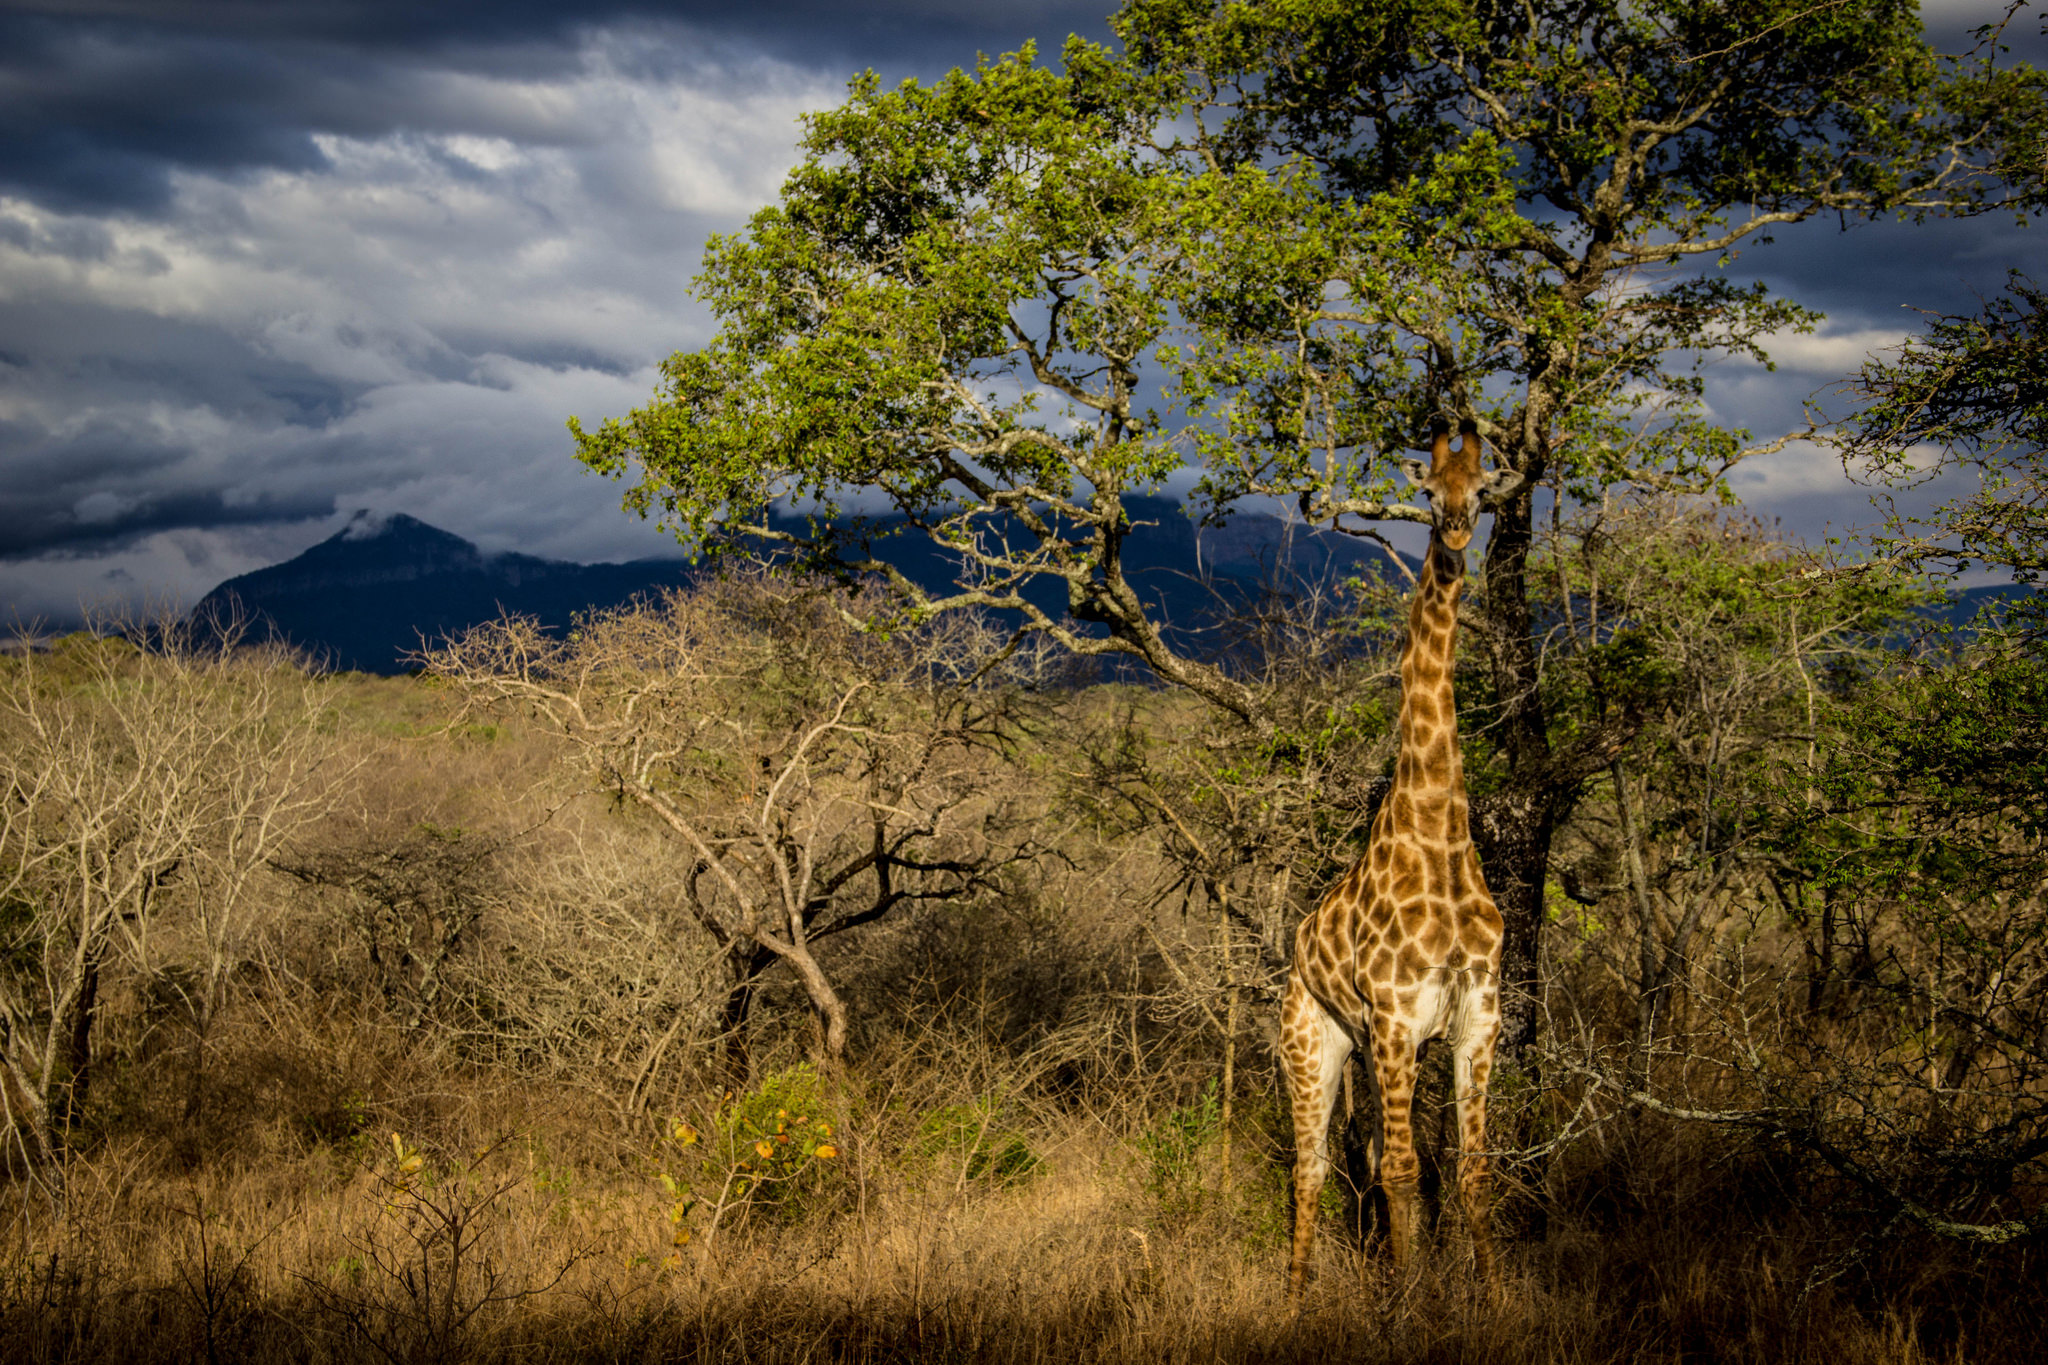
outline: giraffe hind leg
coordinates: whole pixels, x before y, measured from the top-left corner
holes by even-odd
[[[1476,1023],[1457,1042],[1454,1064],[1459,1145],[1458,1182],[1476,1266],[1482,1278],[1497,1291],[1500,1277],[1494,1253],[1489,1183],[1490,1165],[1486,1143],[1487,1115],[1487,1088],[1492,1067],[1498,1026],[1490,1021]]]
[[[1295,976],[1290,978],[1282,1008],[1282,1059],[1292,1111],[1295,1143],[1294,1232],[1289,1277],[1289,1299],[1298,1306],[1305,1286],[1319,1209],[1320,1194],[1329,1170],[1329,1123],[1339,1090],[1341,1074],[1353,1046],[1349,1034]]]

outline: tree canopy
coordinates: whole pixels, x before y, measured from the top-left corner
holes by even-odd
[[[631,483],[625,503],[696,543],[737,532],[780,543],[812,568],[884,574],[912,613],[987,605],[1082,654],[1125,653],[1263,733],[1275,723],[1254,685],[1170,643],[1123,572],[1129,494],[1185,486],[1210,520],[1274,498],[1359,535],[1426,517],[1393,476],[1433,415],[1472,420],[1520,486],[1497,507],[1472,621],[1494,679],[1487,733],[1507,756],[1512,789],[1474,814],[1509,932],[1509,985],[1530,986],[1551,829],[1633,730],[1625,713],[1557,745],[1541,693],[1528,568],[1539,489],[1580,501],[1627,489],[1712,491],[1735,462],[1793,436],[1724,430],[1702,414],[1699,362],[1731,353],[1765,361],[1772,333],[1812,327],[1817,315],[1729,272],[1737,250],[1805,217],[1977,212],[2012,200],[2006,170],[2048,123],[2039,72],[1931,50],[1912,6],[1892,0],[1501,4],[1457,0],[1132,0],[1114,20],[1118,49],[1069,40],[1057,70],[1026,49],[927,85],[856,78],[845,105],[807,119],[802,162],[744,232],[712,242],[698,286],[720,326],[711,343],[669,357],[650,405],[575,434],[585,464]],[[871,543],[884,528],[926,535],[960,556],[958,591],[934,598],[888,568]],[[1023,588],[1045,574],[1066,584],[1065,615],[1035,605]],[[789,500],[814,511],[802,532],[767,516]]]
[[[1892,515],[1889,547],[1895,556],[1917,563],[1941,563],[1959,570],[1977,566],[2010,572],[2016,582],[2037,589],[2048,569],[2048,474],[2042,463],[2048,432],[2048,292],[2015,271],[2004,294],[1986,300],[1977,313],[1939,316],[1889,356],[1871,359],[1847,387],[1863,404],[1841,434],[1844,461],[1890,484],[1916,484],[1947,472],[1975,478],[1976,488],[1923,516]],[[2046,626],[2036,595],[2014,609],[2037,636]]]

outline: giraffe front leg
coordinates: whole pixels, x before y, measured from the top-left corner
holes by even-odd
[[[1392,1021],[1384,1010],[1375,1018],[1374,1061],[1379,1092],[1381,1148],[1378,1178],[1387,1203],[1390,1249],[1397,1269],[1405,1269],[1412,1261],[1418,1239],[1420,1212],[1419,1186],[1420,1162],[1414,1143],[1411,1111],[1418,1078],[1418,1042],[1412,1029]]]
[[[1489,1191],[1490,1162],[1486,1146],[1487,1091],[1498,1030],[1496,1023],[1482,1021],[1473,1025],[1472,1036],[1459,1038],[1454,1064],[1459,1130],[1459,1186],[1477,1270],[1492,1289],[1499,1292],[1499,1273],[1494,1254]],[[1485,1018],[1497,1019],[1497,1010]]]
[[[1319,1208],[1320,1195],[1329,1168],[1328,1129],[1343,1067],[1353,1047],[1349,1035],[1297,978],[1291,975],[1282,1008],[1282,1058],[1293,1117],[1295,1147],[1294,1230],[1288,1289],[1290,1303],[1298,1308],[1305,1286]]]

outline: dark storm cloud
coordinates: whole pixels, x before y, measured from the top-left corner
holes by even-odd
[[[556,553],[599,558],[615,539],[616,497],[565,459],[564,414],[622,410],[647,392],[642,370],[692,324],[685,288],[708,230],[727,229],[773,193],[799,111],[829,101],[834,83],[756,55],[713,54],[672,28],[658,34],[589,30],[554,78],[479,76],[413,51],[378,61],[353,50],[318,72],[294,49],[305,78],[283,81],[247,62],[211,60],[217,37],[178,33],[164,61],[210,72],[206,97],[233,111],[291,100],[317,158],[284,168],[220,167],[188,155],[166,201],[144,213],[0,196],[0,608],[56,615],[140,563],[177,573],[174,593],[204,592],[202,574],[246,571],[244,556],[304,548],[246,533],[366,505],[430,516],[478,538],[530,547],[566,535]],[[72,68],[0,83],[0,102],[33,103],[40,88],[59,112],[120,99],[145,112],[165,94],[126,66],[147,65],[148,31],[87,33]],[[621,75],[617,54],[668,45],[677,79],[650,82]],[[371,114],[350,107],[349,90],[380,92]]]
[[[0,183],[66,209],[96,206],[146,208],[162,203],[174,165],[219,170],[244,166],[309,167],[321,162],[305,117],[319,110],[322,90],[347,81],[340,72],[305,86],[298,63],[241,43],[147,27],[131,29],[11,13],[0,21]]]
[[[790,57],[829,51],[837,47],[875,52],[879,42],[921,58],[965,40],[1011,47],[1025,37],[1106,32],[1105,18],[1116,6],[1103,0],[755,0],[584,0],[572,6],[553,0],[289,0],[14,0],[5,7],[14,14],[82,25],[143,26],[235,37],[258,42],[309,41],[380,51],[466,46],[482,42],[532,42],[564,39],[583,28],[636,19],[678,20],[712,30],[744,33]]]
[[[1777,230],[1770,242],[1752,244],[1739,254],[1726,273],[1736,281],[1761,280],[1777,296],[1820,312],[1822,319],[1813,335],[1783,335],[1766,344],[1778,368],[1773,372],[1727,359],[1709,366],[1710,400],[1716,420],[1761,434],[1799,430],[1809,418],[1823,422],[1844,417],[1857,405],[1845,382],[1871,358],[1880,357],[1925,327],[1930,315],[1973,313],[2004,287],[2009,270],[2048,275],[2048,222],[2020,225],[2009,212],[1929,225],[1892,221],[1844,225],[1832,219],[1817,219]],[[1849,492],[1853,506],[1816,516],[1822,495],[1817,491],[1781,508],[1791,525],[1812,535],[1831,519],[1835,527],[1868,519],[1865,497]],[[1831,474],[1826,485],[1841,496],[1840,480]],[[1759,486],[1747,495],[1767,495]]]
[[[660,356],[707,341],[715,323],[686,291],[708,233],[733,231],[776,194],[804,111],[834,105],[855,70],[926,80],[1034,37],[1048,56],[1069,30],[1104,39],[1110,0],[695,3],[363,0],[0,0],[0,614],[66,617],[81,601],[134,587],[190,602],[230,575],[288,558],[335,530],[355,508],[407,512],[493,548],[595,561],[673,551],[649,526],[620,515],[617,489],[574,464],[562,422],[572,411],[591,421],[644,403]],[[1989,219],[1914,228],[1805,224],[1743,254],[1730,271],[1830,313],[1821,336],[1780,338],[1778,372],[1726,361],[1708,373],[1712,416],[1767,436],[1800,426],[1807,400],[1920,321],[1899,304],[1958,312],[2001,283],[2007,265],[2039,261],[2038,234]],[[1807,446],[1743,468],[1737,491],[1807,532],[1871,519],[1828,452]]]
[[[83,408],[86,402],[103,407],[161,402],[203,407],[229,418],[287,426],[319,426],[336,419],[367,386],[336,379],[309,366],[266,353],[220,327],[77,301],[60,304],[31,300],[0,309],[0,354],[12,358],[10,382],[48,394],[54,408]]]
[[[126,549],[159,532],[197,528],[216,530],[325,518],[336,510],[332,495],[303,493],[287,496],[266,494],[244,501],[231,501],[216,489],[192,489],[177,491],[147,490],[138,501],[124,502],[117,493],[104,493],[104,503],[87,503],[84,514],[71,517],[78,527],[46,539],[34,535],[37,528],[26,515],[17,523],[17,508],[22,499],[0,494],[0,559],[39,553],[52,559],[104,555]],[[136,461],[138,488],[155,460]],[[27,533],[15,534],[18,526]]]
[[[975,4],[909,0],[857,7],[803,0],[718,5],[614,0],[418,4],[416,0],[0,0],[0,614],[74,620],[79,603],[137,590],[190,602],[225,577],[292,556],[357,507],[410,512],[492,547],[595,560],[659,553],[660,537],[619,515],[617,492],[568,460],[563,416],[620,413],[646,397],[654,359],[702,337],[703,313],[684,292],[707,232],[731,230],[771,197],[792,152],[796,115],[831,103],[855,70],[925,78],[1034,38],[1052,50],[1071,28],[1106,37],[1107,2]]]
[[[233,470],[223,470],[216,454],[188,436],[130,419],[118,411],[108,415],[91,415],[60,430],[20,419],[0,422],[0,449],[6,452],[7,478],[0,482],[0,559],[55,553],[104,553],[159,530],[181,527],[214,528],[323,515],[333,510],[333,494],[306,488],[242,490]]]
[[[2001,289],[2009,268],[2041,273],[2048,264],[2048,222],[2036,220],[2022,224],[2008,211],[1940,223],[1935,231],[1925,224],[1896,221],[1858,224],[1845,231],[1832,219],[1816,219],[1777,232],[1774,243],[1745,252],[1733,274],[1746,278],[1742,265],[1784,297],[1821,310],[1838,321],[1863,326],[1913,328],[1922,325],[1921,311],[1948,312],[1974,311],[1985,292]]]
[[[312,169],[324,164],[315,133],[372,138],[401,129],[474,132],[545,141],[560,130],[517,126],[499,112],[447,101],[439,75],[450,71],[516,79],[558,76],[579,61],[577,34],[606,25],[684,24],[712,43],[738,45],[807,67],[927,75],[1035,37],[1050,50],[1072,29],[1105,38],[1107,0],[971,5],[912,0],[856,5],[780,0],[748,5],[623,0],[568,6],[558,3],[270,3],[107,3],[15,5],[0,10],[0,187],[61,209],[157,210],[167,204],[173,170]],[[674,45],[655,42],[644,53],[649,64],[675,61]]]

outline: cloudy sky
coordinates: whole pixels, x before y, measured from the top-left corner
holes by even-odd
[[[625,559],[675,548],[618,510],[618,489],[573,462],[563,419],[621,414],[647,398],[658,358],[707,338],[706,318],[686,292],[705,241],[771,200],[793,159],[798,115],[839,102],[852,72],[927,79],[1033,38],[1049,51],[1070,31],[1105,40],[1111,0],[579,0],[0,0],[0,618],[71,619],[82,602],[124,597],[187,604],[224,578],[289,557],[336,531],[356,509],[408,512],[486,546],[579,560]],[[2003,219],[1907,228],[1809,224],[1743,256],[1745,271],[1830,314],[1820,335],[1786,339],[1775,375],[1732,363],[1714,371],[1709,401],[1722,419],[1763,432],[1796,423],[1803,401],[1912,326],[1912,308],[1960,310],[1999,288],[2009,266],[2047,273],[2043,231]],[[1749,504],[1805,534],[1869,521],[1868,502],[1823,452],[1797,449],[1741,472]],[[1944,42],[2003,9],[2002,0],[1941,0],[1926,12]]]

